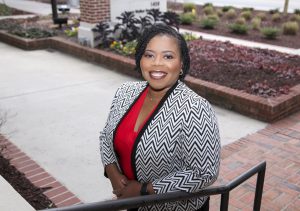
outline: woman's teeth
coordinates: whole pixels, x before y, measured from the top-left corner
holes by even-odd
[[[166,73],[159,71],[152,71],[151,73],[150,71],[150,76],[155,79],[160,79],[166,76]]]

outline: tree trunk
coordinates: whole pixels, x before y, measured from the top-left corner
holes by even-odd
[[[285,0],[283,13],[285,14],[283,15],[286,15],[288,11],[288,6],[289,0]]]

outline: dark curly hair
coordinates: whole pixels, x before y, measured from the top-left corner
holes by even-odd
[[[173,28],[167,25],[163,24],[156,24],[148,28],[146,28],[139,39],[137,45],[135,49],[136,51],[135,56],[136,70],[140,72],[141,72],[140,61],[150,40],[157,35],[167,35],[172,37],[176,39],[179,47],[181,56],[182,64],[182,69],[183,73],[179,77],[180,80],[182,80],[188,72],[190,67],[190,60],[188,47],[186,42],[182,35],[177,31]]]

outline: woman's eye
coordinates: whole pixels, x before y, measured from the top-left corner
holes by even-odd
[[[171,55],[165,55],[164,57],[167,59],[172,59],[175,58]]]
[[[148,58],[152,58],[154,56],[150,54],[145,53],[147,54],[144,54],[144,57]]]

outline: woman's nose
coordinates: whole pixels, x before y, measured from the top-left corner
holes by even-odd
[[[161,65],[162,63],[162,58],[158,56],[156,56],[154,60],[154,64],[157,65]]]

